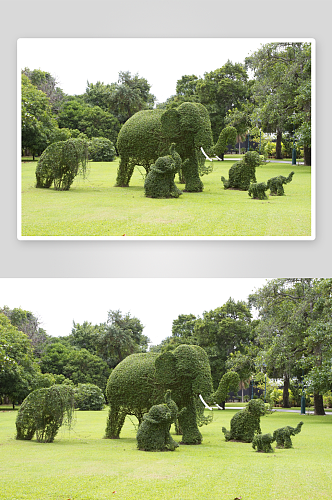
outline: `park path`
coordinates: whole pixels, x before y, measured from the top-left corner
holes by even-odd
[[[278,408],[274,408],[273,411],[282,412],[286,412],[297,413],[301,414],[301,412],[300,410],[290,409]],[[225,407],[226,411],[228,409],[234,409],[241,410],[245,408],[244,406],[239,406],[241,407]],[[310,410],[306,410],[306,414],[314,414],[314,411]],[[330,411],[325,411],[325,414],[328,415],[332,415],[332,412]],[[216,409],[218,408],[213,408]]]
[[[281,163],[288,164],[292,164],[292,161],[285,160],[266,160],[266,162]],[[242,158],[234,157],[228,157],[224,159],[227,160],[235,160],[240,161],[241,159]],[[297,161],[297,165],[304,165],[304,162],[301,162]]]

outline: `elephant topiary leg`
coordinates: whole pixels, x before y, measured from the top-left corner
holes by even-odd
[[[114,408],[110,407],[105,434],[105,438],[112,439],[118,439],[126,417],[126,413],[119,408]]]
[[[134,164],[132,167],[131,163],[128,158],[124,157],[121,157],[118,169],[117,175],[116,182],[115,186],[120,187],[127,187],[129,186],[129,182],[132,175],[134,168]]]
[[[190,445],[193,444],[201,444],[202,440],[202,435],[199,430],[197,424],[196,408],[193,397],[189,399],[186,405],[179,413],[178,417],[179,423],[183,432],[183,435],[181,443]]]
[[[182,167],[185,179],[185,186],[184,191],[189,192],[203,192],[203,184],[199,176],[198,169],[198,161],[196,151],[183,163]]]

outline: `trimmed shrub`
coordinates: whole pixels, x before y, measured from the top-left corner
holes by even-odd
[[[35,174],[37,179],[36,188],[49,188],[54,183],[55,190],[68,190],[73,182],[75,177],[80,173],[85,178],[88,158],[88,143],[81,139],[71,139],[64,141],[56,142],[47,147],[42,154],[38,161]]]
[[[97,386],[88,382],[87,384],[80,384],[74,389],[75,407],[80,410],[85,411],[98,411],[103,409],[105,405],[105,398],[101,389]]]
[[[296,428],[295,428],[288,426],[275,430],[273,434],[273,438],[276,442],[276,448],[291,448],[292,446],[291,436],[293,436],[301,432],[301,427],[302,429],[303,422],[301,421],[297,426]]]
[[[263,401],[259,399],[251,399],[246,408],[236,413],[232,418],[230,424],[231,429],[228,432],[225,427],[222,427],[222,432],[224,433],[226,441],[233,440],[247,442],[252,442],[255,434],[261,434],[260,421],[260,417],[266,414],[266,408]]]
[[[111,162],[115,159],[116,155],[115,148],[113,144],[110,140],[103,137],[94,137],[89,141],[89,145],[88,149],[89,153],[89,157],[92,161],[97,162]]]
[[[243,159],[233,164],[229,171],[229,179],[227,180],[221,175],[221,180],[224,185],[224,189],[248,190],[251,182],[255,183],[257,182],[255,172],[256,167],[260,165],[260,158],[258,153],[249,151],[244,155]]]
[[[267,182],[267,188],[270,189],[270,195],[281,196],[285,194],[284,191],[283,185],[286,184],[290,183],[294,174],[293,170],[287,178],[281,175],[273,178],[270,178]]]
[[[54,385],[48,388],[37,389],[29,394],[20,407],[16,420],[16,426],[17,432],[16,439],[21,440],[31,440],[36,432],[36,438],[38,442],[53,442],[54,439],[61,425],[66,424],[70,426],[72,421],[74,409],[74,393],[72,387],[68,385]]]
[[[218,156],[223,155],[227,150],[227,146],[231,145],[235,146],[237,137],[237,132],[235,128],[231,126],[227,126],[221,131],[217,142],[213,148],[214,154]]]
[[[144,185],[145,196],[153,198],[167,198],[171,197],[178,198],[182,193],[175,184],[174,180],[175,174],[181,169],[181,159],[179,155],[175,150],[175,144],[172,144],[170,148],[170,153],[168,156],[160,157],[156,160],[155,164],[151,166],[150,170],[146,177]]]
[[[266,192],[268,190],[268,186],[263,182],[259,183],[254,183],[250,184],[248,191],[248,195],[252,197],[253,199],[257,199],[261,200],[268,199]]]
[[[271,443],[275,440],[272,435],[270,433],[266,434],[259,434],[255,435],[253,439],[252,444],[253,449],[257,448],[257,452],[263,452],[267,453],[272,452],[274,451],[271,445]]]
[[[137,445],[140,450],[147,451],[162,451],[167,450],[174,451],[179,445],[174,441],[169,432],[172,418],[170,410],[166,404],[161,404],[152,406],[148,413],[143,416],[143,420],[139,427],[136,438],[137,438]]]

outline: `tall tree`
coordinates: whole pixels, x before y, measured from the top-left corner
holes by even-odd
[[[289,407],[288,392],[290,378],[301,376],[302,367],[306,366],[306,360],[310,358],[311,362],[319,360],[319,354],[315,351],[314,344],[310,339],[321,323],[322,315],[320,306],[323,301],[326,305],[324,314],[326,318],[331,318],[331,312],[330,301],[323,297],[331,287],[331,283],[326,284],[326,280],[307,278],[286,278],[269,281],[267,285],[250,296],[249,301],[259,311],[260,323],[257,330],[261,348],[260,358],[266,363],[268,372],[274,376],[284,376],[283,406]],[[314,387],[315,414],[324,414],[321,391]],[[324,336],[327,345],[329,341],[329,334]],[[316,348],[320,347],[317,343]]]
[[[225,119],[227,112],[245,102],[248,96],[248,87],[247,83],[248,77],[244,65],[237,63],[233,64],[229,59],[224,66],[213,71],[205,73],[203,78],[198,81],[196,85],[196,90],[200,102],[207,107],[210,117],[214,141],[216,142],[222,129],[225,127]]]
[[[222,376],[226,371],[226,361],[230,354],[237,350],[241,350],[250,342],[251,328],[251,313],[246,303],[242,301],[235,302],[231,297],[224,305],[214,310],[203,313],[203,317],[197,319],[195,326],[195,334],[198,344],[205,349],[209,357],[214,385],[216,389]]]
[[[62,102],[66,97],[62,89],[58,87],[58,83],[55,77],[49,73],[38,69],[31,70],[27,67],[22,70],[22,74],[26,75],[29,79],[32,84],[38,89],[42,91],[48,98],[53,112],[57,113]]]
[[[305,155],[305,163],[310,165],[311,133],[310,127],[311,117],[311,44],[298,42],[282,42],[280,43],[271,43],[264,45],[257,51],[246,59],[246,65],[254,71],[254,78],[253,93],[256,105],[253,115],[261,120],[264,132],[276,132],[276,157],[281,159],[281,144],[283,131],[293,132],[294,125],[298,128],[297,137],[303,143]]]

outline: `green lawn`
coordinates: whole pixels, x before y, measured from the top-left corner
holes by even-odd
[[[203,443],[198,446],[182,445],[173,452],[143,452],[136,449],[135,428],[128,419],[119,440],[104,440],[103,436],[107,414],[106,410],[101,412],[77,412],[77,419],[73,430],[60,430],[54,443],[48,444],[15,440],[15,425],[16,411],[0,412],[0,474],[1,480],[0,499],[11,500],[83,500],[120,499],[169,500],[210,499],[233,500],[237,497],[243,500],[315,500],[331,498],[332,484],[331,468],[332,460],[331,433],[332,429],[332,416],[312,416],[289,413],[275,413],[261,419],[262,433],[270,432],[284,425],[296,426],[300,419],[304,421],[301,433],[293,438],[293,449],[277,449],[273,454],[256,453],[250,444],[225,442],[221,427],[229,428],[229,421],[235,410],[213,411],[213,422],[201,428]],[[180,436],[174,436],[175,440],[180,440]]]
[[[90,173],[86,180],[77,177],[69,191],[63,192],[52,189],[35,189],[35,174],[36,162],[22,162],[22,236],[87,236],[128,236],[166,236],[170,237],[187,236],[208,236],[215,237],[222,236],[263,237],[280,236],[311,236],[311,174],[310,167],[297,165],[270,163],[256,169],[257,182],[267,181],[271,177],[278,175],[287,176],[294,169],[295,174],[291,183],[285,186],[285,197],[270,197],[265,201],[253,200],[244,191],[224,190],[220,177],[222,175],[228,178],[228,170],[235,161],[214,162],[214,171],[207,176],[203,176],[204,189],[203,193],[184,193],[177,199],[152,199],[144,197],[143,178],[140,172],[136,167],[129,188],[114,188],[118,164],[118,160],[110,163],[90,163]]]

